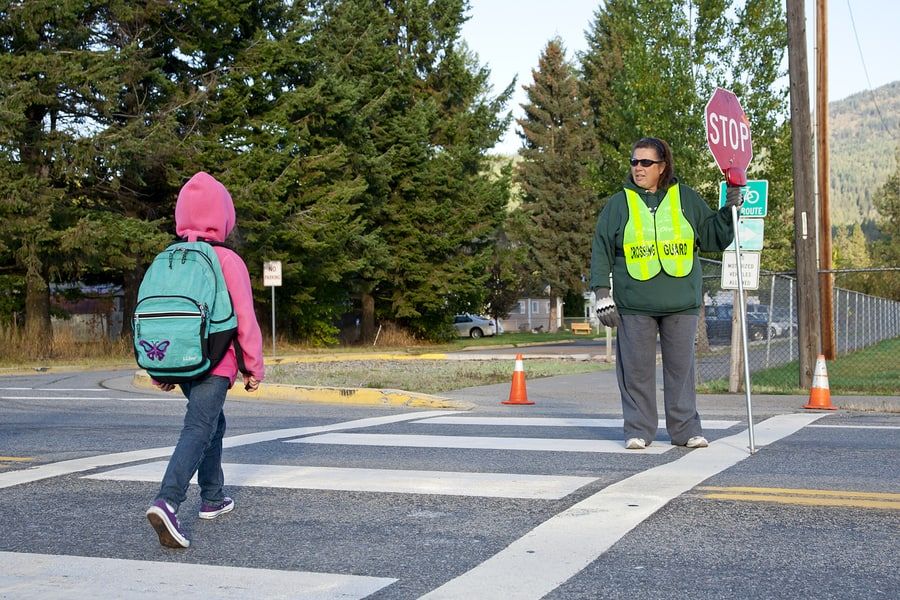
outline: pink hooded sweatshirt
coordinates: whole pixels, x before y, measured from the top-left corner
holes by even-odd
[[[236,224],[235,210],[231,196],[223,184],[205,172],[198,172],[180,190],[175,209],[176,234],[190,241],[197,241],[199,237],[206,241],[223,242]],[[262,336],[254,311],[251,284],[247,268],[242,259],[230,249],[220,246],[213,246],[221,264],[224,277],[238,322],[236,338],[242,352],[244,372],[262,382],[265,374],[262,347]],[[235,348],[233,343],[222,360],[210,373],[228,378],[233,386],[239,369]]]

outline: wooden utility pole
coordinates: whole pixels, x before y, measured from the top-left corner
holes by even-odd
[[[816,33],[817,44],[816,48],[817,126],[816,144],[817,148],[818,185],[819,249],[819,269],[826,272],[819,272],[819,296],[821,307],[821,337],[822,353],[827,360],[834,360],[836,353],[833,301],[833,291],[834,275],[830,271],[832,267],[832,243],[830,209],[830,171],[828,117],[828,86],[827,63],[828,55],[827,32],[827,0],[817,0]]]
[[[807,56],[804,0],[786,0],[787,16],[792,147],[795,239],[795,259],[798,283],[799,385],[807,389],[811,387],[815,362],[819,348],[819,308],[816,260],[816,227],[814,207],[814,179],[812,171],[813,157]]]

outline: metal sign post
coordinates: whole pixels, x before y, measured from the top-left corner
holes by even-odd
[[[752,455],[756,452],[755,446],[754,427],[752,416],[751,387],[749,364],[748,331],[746,316],[746,307],[744,297],[744,290],[740,248],[741,248],[738,209],[733,205],[731,208],[735,240],[735,254],[738,274],[737,278],[741,327],[745,385],[745,393],[748,416],[749,450]]]
[[[264,286],[271,287],[271,292],[272,298],[271,303],[272,325],[271,331],[272,335],[272,348],[273,356],[275,353],[276,336],[275,323],[275,286],[282,286],[282,268],[281,261],[268,261],[264,263],[263,277],[264,281]]]
[[[737,97],[732,91],[717,87],[706,106],[705,119],[708,146],[728,185],[737,186],[747,186],[746,170],[753,156],[750,123]],[[735,238],[735,252],[738,288],[740,299],[739,313],[742,333],[749,440],[750,454],[755,453],[755,448],[751,399],[751,386],[749,374],[748,340],[741,254],[738,211],[736,207],[731,208]]]

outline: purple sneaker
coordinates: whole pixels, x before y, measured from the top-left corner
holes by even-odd
[[[146,515],[150,523],[156,531],[161,545],[172,548],[189,548],[190,542],[183,533],[176,515],[171,511],[163,500],[159,499],[147,510]]]
[[[204,500],[201,505],[199,516],[202,519],[213,519],[218,516],[232,511],[234,508],[234,501],[230,497],[226,497],[220,502],[214,503],[210,503]]]

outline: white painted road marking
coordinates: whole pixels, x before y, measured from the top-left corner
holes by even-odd
[[[398,447],[443,448],[466,449],[571,452],[622,453],[637,454],[633,451],[626,450],[622,442],[609,440],[589,439],[535,438],[422,435],[388,434],[346,434],[338,433],[321,435],[286,441],[290,443],[356,445]],[[661,454],[673,448],[669,443],[659,443],[642,450],[640,454]]]
[[[458,472],[270,465],[258,464],[226,463],[222,465],[229,487],[241,486],[416,494],[426,494],[483,497],[539,499],[560,499],[581,487],[597,479],[593,477],[514,474],[506,473]],[[165,472],[167,462],[154,462],[87,476],[86,479],[103,480],[160,482]],[[196,483],[196,476],[191,482]]]
[[[590,418],[525,417],[489,417],[449,416],[443,417],[426,418],[412,422],[418,424],[453,425],[519,426],[560,427],[623,428],[624,419]],[[712,430],[727,429],[739,424],[741,421],[717,420],[702,420],[703,430]],[[658,424],[659,428],[664,430],[666,426],[665,421],[661,419]]]
[[[106,388],[52,388],[18,387],[0,387],[0,390],[19,391],[51,391],[55,392],[70,391],[105,392],[113,391]]]
[[[900,426],[862,425],[851,425],[829,424],[821,424],[817,425],[811,425],[810,428],[825,428],[848,429],[861,429],[884,430],[900,430]]]
[[[24,600],[37,600],[104,597],[109,598],[148,599],[186,597],[236,599],[250,598],[324,600],[364,598],[397,581],[389,578],[209,565],[191,563],[159,562],[73,556],[0,552],[0,597]]]
[[[0,396],[0,400],[27,400],[80,401],[96,401],[100,400],[109,401],[153,401],[170,402],[174,401],[183,402],[187,400],[183,397],[178,398],[156,397],[90,397],[68,396]]]
[[[705,480],[750,456],[747,447],[747,431],[711,442],[709,448],[690,452],[680,459],[652,468],[609,486],[542,523],[498,553],[479,565],[422,597],[426,599],[495,598],[540,599],[582,570],[630,531],[670,501]],[[756,445],[762,447],[792,434],[823,416],[819,413],[780,415],[769,419],[755,426]]]
[[[133,462],[143,461],[170,456],[175,446],[100,455],[46,464],[25,469],[0,473],[0,489],[44,479]],[[223,447],[233,447],[337,430],[360,428],[389,424],[421,418],[423,414],[450,415],[459,411],[425,411],[377,417],[367,418],[321,426],[283,429],[226,437],[223,441]]]

